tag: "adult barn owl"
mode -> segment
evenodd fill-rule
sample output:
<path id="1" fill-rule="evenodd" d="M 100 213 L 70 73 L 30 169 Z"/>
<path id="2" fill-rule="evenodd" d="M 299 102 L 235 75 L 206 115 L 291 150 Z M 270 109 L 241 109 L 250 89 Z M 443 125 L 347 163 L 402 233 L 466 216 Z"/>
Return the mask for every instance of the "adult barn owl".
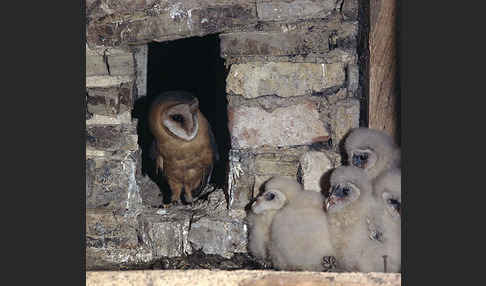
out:
<path id="1" fill-rule="evenodd" d="M 188 92 L 184 91 L 168 91 L 160 94 L 151 105 L 148 119 L 150 131 L 155 138 L 152 147 L 152 156 L 156 163 L 157 175 L 160 170 L 166 179 L 171 191 L 171 202 L 175 204 L 181 204 L 181 194 L 184 193 L 184 198 L 187 203 L 192 203 L 197 196 L 210 180 L 214 164 L 219 158 L 214 136 L 208 121 L 200 111 L 198 99 Z"/>

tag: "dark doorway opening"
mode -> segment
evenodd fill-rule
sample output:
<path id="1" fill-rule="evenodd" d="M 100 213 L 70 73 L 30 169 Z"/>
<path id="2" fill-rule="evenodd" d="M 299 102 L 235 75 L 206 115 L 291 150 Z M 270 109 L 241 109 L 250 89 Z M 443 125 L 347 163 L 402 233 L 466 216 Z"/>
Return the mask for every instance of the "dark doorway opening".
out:
<path id="1" fill-rule="evenodd" d="M 160 183 L 160 178 L 154 175 L 155 166 L 149 156 L 150 148 L 153 138 L 148 129 L 146 118 L 150 104 L 154 98 L 162 92 L 173 90 L 183 90 L 191 92 L 198 98 L 200 110 L 209 121 L 217 143 L 220 161 L 215 164 L 210 184 L 218 188 L 224 187 L 226 182 L 226 169 L 230 144 L 230 137 L 227 125 L 227 102 L 225 90 L 228 71 L 225 67 L 224 61 L 220 56 L 220 43 L 219 38 L 217 34 L 200 37 L 194 37 L 160 43 L 148 43 L 147 83 L 147 96 L 139 99 L 135 104 L 134 117 L 138 118 L 139 122 L 138 132 L 139 136 L 139 143 L 142 150 L 142 173 L 147 175 L 158 184 L 163 193 L 167 185 Z"/>

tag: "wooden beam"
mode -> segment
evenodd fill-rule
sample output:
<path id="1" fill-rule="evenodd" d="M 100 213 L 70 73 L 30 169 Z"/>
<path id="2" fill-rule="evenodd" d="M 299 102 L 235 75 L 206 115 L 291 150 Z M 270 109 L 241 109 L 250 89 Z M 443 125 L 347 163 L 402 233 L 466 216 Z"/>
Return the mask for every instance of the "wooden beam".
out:
<path id="1" fill-rule="evenodd" d="M 399 138 L 398 130 L 399 127 L 397 101 L 397 82 L 396 73 L 397 69 L 396 32 L 397 0 L 370 0 L 370 7 L 369 60 L 369 95 L 368 118 L 369 128 L 382 130 L 389 134 L 395 138 Z"/>

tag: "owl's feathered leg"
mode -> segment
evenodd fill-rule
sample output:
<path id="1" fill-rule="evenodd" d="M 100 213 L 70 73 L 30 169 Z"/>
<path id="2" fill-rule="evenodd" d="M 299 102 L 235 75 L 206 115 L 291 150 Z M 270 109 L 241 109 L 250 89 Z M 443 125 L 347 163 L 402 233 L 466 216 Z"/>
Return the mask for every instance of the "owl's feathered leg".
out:
<path id="1" fill-rule="evenodd" d="M 182 183 L 178 182 L 177 181 L 168 179 L 168 183 L 172 193 L 171 196 L 171 203 L 176 205 L 181 204 L 181 194 L 183 187 L 184 187 Z"/>

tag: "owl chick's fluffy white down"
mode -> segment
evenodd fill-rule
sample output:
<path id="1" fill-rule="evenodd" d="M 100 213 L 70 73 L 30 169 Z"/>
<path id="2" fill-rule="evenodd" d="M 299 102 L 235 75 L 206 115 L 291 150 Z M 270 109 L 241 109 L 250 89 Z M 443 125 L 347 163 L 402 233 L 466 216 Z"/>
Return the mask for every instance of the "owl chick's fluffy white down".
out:
<path id="1" fill-rule="evenodd" d="M 383 239 L 385 243 L 384 255 L 387 255 L 387 271 L 398 271 L 401 267 L 401 170 L 397 168 L 393 168 L 383 173 L 375 179 L 373 192 L 378 201 L 380 206 L 377 211 L 378 215 L 381 215 L 381 219 L 383 226 Z"/>
<path id="2" fill-rule="evenodd" d="M 330 178 L 331 187 L 326 202 L 326 208 L 328 216 L 329 229 L 333 246 L 336 252 L 336 258 L 341 268 L 346 271 L 371 272 L 385 272 L 385 262 L 384 255 L 390 256 L 389 249 L 393 248 L 399 240 L 392 231 L 387 232 L 388 225 L 383 220 L 383 205 L 374 196 L 371 182 L 364 170 L 353 166 L 340 166 L 333 171 Z M 393 263 L 388 259 L 387 272 L 399 272 L 399 266 Z"/>
<path id="3" fill-rule="evenodd" d="M 386 170 L 400 166 L 401 156 L 400 149 L 395 143 L 392 137 L 381 131 L 364 127 L 360 127 L 352 130 L 346 138 L 345 141 L 345 148 L 348 159 L 350 165 L 364 169 L 372 182 L 378 175 L 379 175 Z"/>
<path id="4" fill-rule="evenodd" d="M 322 209 L 323 197 L 319 192 L 303 190 L 300 184 L 294 179 L 283 177 L 274 177 L 265 184 L 265 190 L 252 205 L 252 211 L 249 215 L 250 236 L 249 241 L 249 251 L 255 256 L 270 261 L 275 269 L 286 270 L 297 270 L 320 271 L 328 270 L 323 265 L 323 259 L 334 255 L 328 232 L 326 214 Z"/>

